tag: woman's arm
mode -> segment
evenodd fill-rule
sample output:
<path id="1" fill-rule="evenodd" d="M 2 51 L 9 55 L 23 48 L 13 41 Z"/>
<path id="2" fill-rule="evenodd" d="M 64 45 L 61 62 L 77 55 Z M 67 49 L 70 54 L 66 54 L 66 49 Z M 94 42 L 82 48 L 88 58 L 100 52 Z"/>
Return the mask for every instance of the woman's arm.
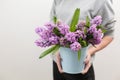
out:
<path id="1" fill-rule="evenodd" d="M 83 74 L 87 73 L 87 72 L 89 69 L 91 65 L 90 59 L 91 61 L 91 56 L 95 54 L 97 52 L 103 49 L 111 43 L 113 39 L 114 38 L 110 36 L 107 36 L 103 37 L 103 38 L 100 44 L 99 45 L 95 45 L 96 47 L 91 46 L 88 50 L 87 57 L 85 60 L 86 67 L 85 68 L 82 72 Z"/>
<path id="2" fill-rule="evenodd" d="M 94 15 L 101 15 L 103 20 L 102 23 L 102 24 L 106 30 L 106 33 L 104 33 L 104 36 L 100 44 L 95 46 L 97 47 L 96 48 L 92 46 L 88 49 L 88 53 L 87 57 L 85 61 L 86 66 L 84 72 L 83 70 L 83 74 L 87 72 L 89 69 L 91 65 L 91 56 L 95 54 L 97 54 L 95 53 L 103 49 L 109 45 L 112 41 L 114 36 L 114 28 L 116 20 L 115 21 L 114 15 L 115 17 L 113 6 L 112 0 L 105 0 L 104 4 L 100 7 L 98 11 L 97 10 L 94 11 L 97 11 Z"/>
<path id="3" fill-rule="evenodd" d="M 103 37 L 102 41 L 99 45 L 95 45 L 96 47 L 91 46 L 88 51 L 89 51 L 89 54 L 92 55 L 93 55 L 97 52 L 101 50 L 107 46 L 108 44 L 112 42 L 113 38 L 109 36 L 104 36 L 106 37 Z"/>
<path id="4" fill-rule="evenodd" d="M 56 63 L 58 67 L 59 72 L 62 73 L 63 73 L 62 67 L 61 64 L 61 60 L 60 53 L 58 51 L 56 54 Z"/>

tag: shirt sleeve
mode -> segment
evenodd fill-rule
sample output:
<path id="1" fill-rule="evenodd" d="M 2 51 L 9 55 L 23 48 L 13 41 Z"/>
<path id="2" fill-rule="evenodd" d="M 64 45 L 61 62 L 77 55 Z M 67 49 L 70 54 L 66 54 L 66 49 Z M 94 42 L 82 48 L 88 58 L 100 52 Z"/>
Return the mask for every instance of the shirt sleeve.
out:
<path id="1" fill-rule="evenodd" d="M 56 4 L 55 0 L 54 0 L 52 6 L 50 13 L 50 21 L 52 21 L 54 16 L 56 16 L 56 13 L 55 8 Z"/>
<path id="2" fill-rule="evenodd" d="M 112 0 L 105 0 L 104 4 L 102 6 L 98 11 L 97 15 L 101 15 L 103 20 L 102 24 L 106 30 L 105 34 L 103 35 L 105 36 L 109 36 L 114 37 L 114 28 L 116 20 L 115 21 L 115 16 L 113 6 Z"/>

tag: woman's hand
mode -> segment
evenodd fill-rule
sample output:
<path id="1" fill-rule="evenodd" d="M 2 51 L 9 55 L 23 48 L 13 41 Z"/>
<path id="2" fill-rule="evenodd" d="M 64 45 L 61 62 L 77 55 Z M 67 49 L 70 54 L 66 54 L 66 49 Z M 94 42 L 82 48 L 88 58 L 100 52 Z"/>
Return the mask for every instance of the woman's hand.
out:
<path id="1" fill-rule="evenodd" d="M 63 69 L 62 68 L 58 68 L 58 69 L 60 73 L 64 73 Z"/>
<path id="2" fill-rule="evenodd" d="M 94 46 L 97 46 L 95 47 L 91 46 L 88 50 L 87 56 L 85 60 L 85 65 L 86 65 L 84 70 L 82 72 L 83 74 L 87 73 L 87 72 L 89 69 L 91 65 L 91 55 L 93 55 L 97 52 L 103 49 L 111 43 L 113 39 L 113 37 L 109 36 L 104 36 L 100 44 Z"/>
<path id="3" fill-rule="evenodd" d="M 87 73 L 89 69 L 91 66 L 91 56 L 89 52 L 88 51 L 86 58 L 84 62 L 85 62 L 85 69 L 82 71 L 82 75 L 83 74 Z"/>

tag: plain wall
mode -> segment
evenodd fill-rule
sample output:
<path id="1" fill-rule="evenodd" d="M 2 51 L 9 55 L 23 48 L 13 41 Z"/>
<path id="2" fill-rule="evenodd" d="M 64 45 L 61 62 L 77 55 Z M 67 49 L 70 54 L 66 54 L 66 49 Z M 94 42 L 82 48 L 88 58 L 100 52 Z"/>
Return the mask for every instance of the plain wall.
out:
<path id="1" fill-rule="evenodd" d="M 49 20 L 49 15 L 53 0 L 0 0 L 0 80 L 52 80 L 52 60 L 49 55 L 40 60 L 38 58 L 41 52 L 46 49 L 38 48 L 34 43 L 34 42 L 38 37 L 34 31 L 34 29 L 38 26 L 42 25 L 45 22 Z M 119 37 L 120 31 L 119 27 L 120 23 L 120 9 L 119 11 L 120 4 L 119 0 L 114 0 L 114 5 L 116 16 L 117 22 L 115 28 L 116 29 L 115 34 L 115 38 L 113 42 L 106 48 L 103 50 L 97 53 L 94 63 L 95 72 L 96 78 L 96 80 L 120 80 L 120 57 L 120 35 Z"/>

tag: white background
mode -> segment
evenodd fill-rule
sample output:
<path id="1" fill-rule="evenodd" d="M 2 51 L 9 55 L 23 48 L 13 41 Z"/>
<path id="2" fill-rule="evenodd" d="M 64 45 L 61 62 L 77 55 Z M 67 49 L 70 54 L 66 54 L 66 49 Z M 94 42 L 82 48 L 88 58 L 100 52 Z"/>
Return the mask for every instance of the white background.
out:
<path id="1" fill-rule="evenodd" d="M 52 4 L 52 0 L 0 0 L 0 80 L 52 80 L 52 61 L 50 57 L 51 56 L 48 56 L 40 60 L 38 58 L 40 54 L 44 49 L 38 48 L 34 43 L 34 42 L 38 37 L 34 31 L 34 29 L 38 26 L 42 25 L 47 20 L 49 20 L 49 15 Z M 115 34 L 115 38 L 114 40 L 108 47 L 101 51 L 97 53 L 94 63 L 95 72 L 96 78 L 96 80 L 120 80 L 120 54 L 120 35 L 119 37 L 120 31 L 119 27 L 120 23 L 120 9 L 119 11 L 120 4 L 119 0 L 114 0 L 114 7 L 115 9 L 117 22 L 115 28 L 116 29 Z"/>

